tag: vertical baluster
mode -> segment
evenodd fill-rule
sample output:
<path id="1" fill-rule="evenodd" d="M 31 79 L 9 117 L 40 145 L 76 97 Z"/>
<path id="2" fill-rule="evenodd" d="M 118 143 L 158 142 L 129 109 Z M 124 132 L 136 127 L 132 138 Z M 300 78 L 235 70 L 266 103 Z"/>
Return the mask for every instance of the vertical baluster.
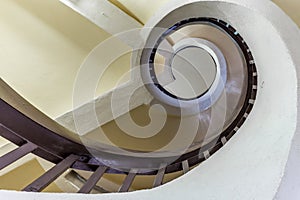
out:
<path id="1" fill-rule="evenodd" d="M 120 187 L 119 192 L 128 192 L 132 184 L 137 173 L 137 170 L 133 169 L 132 169 L 127 176 L 124 181 L 122 186 Z"/>
<path id="2" fill-rule="evenodd" d="M 79 193 L 90 193 L 97 183 L 101 178 L 104 174 L 107 169 L 107 167 L 105 166 L 99 166 L 98 168 L 91 176 L 84 185 L 78 192 Z"/>
<path id="3" fill-rule="evenodd" d="M 8 153 L 1 157 L 0 158 L 0 170 L 1 170 L 18 160 L 25 156 L 33 151 L 38 148 L 37 146 L 31 143 L 27 143 Z"/>
<path id="4" fill-rule="evenodd" d="M 182 162 L 183 173 L 185 174 L 190 170 L 188 160 L 186 160 Z"/>
<path id="5" fill-rule="evenodd" d="M 154 181 L 153 187 L 157 187 L 161 185 L 162 185 L 166 169 L 166 166 L 162 167 L 159 169 Z"/>
<path id="6" fill-rule="evenodd" d="M 46 188 L 49 185 L 54 181 L 69 168 L 79 159 L 79 156 L 75 155 L 70 155 L 65 159 L 45 173 L 40 177 L 32 183 L 25 188 L 24 187 L 23 191 L 34 192 L 39 192 Z"/>

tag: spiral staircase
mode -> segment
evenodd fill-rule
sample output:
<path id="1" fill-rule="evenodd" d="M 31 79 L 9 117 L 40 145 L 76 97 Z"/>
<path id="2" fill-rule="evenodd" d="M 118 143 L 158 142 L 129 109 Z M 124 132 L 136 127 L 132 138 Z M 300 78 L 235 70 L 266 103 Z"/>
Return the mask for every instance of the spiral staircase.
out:
<path id="1" fill-rule="evenodd" d="M 289 193 L 291 199 L 298 197 L 294 189 L 298 182 L 289 178 L 296 175 L 293 166 L 298 165 L 292 151 L 297 149 L 298 115 L 297 71 L 300 61 L 298 57 L 300 37 L 299 28 L 274 4 L 269 1 L 239 1 L 235 0 L 209 1 L 155 1 L 149 12 L 140 12 L 148 7 L 146 2 L 116 1 L 98 1 L 70 0 L 42 2 L 31 0 L 2 3 L 9 9 L 2 15 L 11 19 L 10 11 L 17 10 L 24 12 L 11 21 L 15 27 L 9 26 L 6 35 L 16 27 L 22 28 L 18 20 L 23 16 L 25 21 L 37 17 L 23 27 L 24 34 L 34 33 L 40 37 L 35 44 L 37 48 L 31 51 L 43 57 L 48 53 L 55 55 L 56 49 L 61 55 L 61 62 L 67 62 L 62 58 L 73 58 L 72 52 L 64 51 L 74 49 L 74 54 L 82 56 L 76 60 L 84 63 L 79 64 L 68 60 L 69 64 L 77 67 L 73 72 L 74 79 L 65 78 L 57 91 L 53 86 L 43 98 L 41 90 L 56 84 L 51 80 L 38 86 L 32 86 L 40 62 L 46 61 L 46 65 L 53 66 L 49 60 L 27 60 L 25 51 L 20 62 L 10 57 L 3 58 L 3 64 L 13 64 L 13 68 L 4 67 L 0 83 L 0 157 L 0 197 L 19 199 L 78 199 L 123 199 L 178 198 L 231 199 L 285 199 Z M 38 53 L 39 45 L 47 43 L 38 31 L 49 31 L 48 27 L 56 26 L 63 36 L 57 37 L 51 32 L 55 42 L 49 51 Z M 3 45 L 8 50 L 10 45 L 18 45 L 12 56 L 17 56 L 27 44 L 18 36 L 11 35 Z M 300 4 L 276 2 L 298 23 L 300 16 L 291 11 Z M 195 57 L 207 56 L 212 59 L 213 71 L 205 72 Z M 195 72 L 187 70 L 189 65 L 198 66 L 202 77 L 197 77 Z M 190 83 L 184 89 L 184 79 L 179 78 L 181 74 L 191 78 Z M 45 79 L 52 75 L 57 80 L 58 76 L 49 71 L 38 79 Z M 57 8 L 57 17 L 45 11 L 50 8 Z M 68 73 L 69 67 L 51 70 Z M 252 184 L 264 180 L 263 189 Z M 155 132 L 161 121 L 165 122 L 161 129 Z M 109 55 L 116 56 L 116 60 L 106 60 Z M 65 21 L 58 23 L 59 18 L 66 15 Z M 139 126 L 127 127 L 132 121 Z M 66 43 L 59 45 L 63 38 L 68 38 Z M 73 43 L 81 47 L 78 51 Z M 32 78 L 28 85 L 24 81 Z M 31 74 L 27 77 L 20 72 Z M 16 65 L 24 62 L 24 67 Z M 65 101 L 68 94 L 71 100 Z M 212 73 L 213 79 L 207 78 Z M 69 81 L 71 87 L 65 85 Z M 80 193 L 87 196 L 73 194 Z"/>

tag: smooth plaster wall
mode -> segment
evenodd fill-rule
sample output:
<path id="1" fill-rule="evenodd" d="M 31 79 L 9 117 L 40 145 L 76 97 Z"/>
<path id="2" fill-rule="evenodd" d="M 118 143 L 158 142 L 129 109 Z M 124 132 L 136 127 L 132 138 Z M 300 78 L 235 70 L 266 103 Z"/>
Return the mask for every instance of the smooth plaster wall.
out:
<path id="1" fill-rule="evenodd" d="M 287 13 L 291 18 L 292 19 L 296 22 L 299 27 L 300 27 L 300 11 L 299 13 L 300 7 L 300 1 L 298 0 L 273 0 L 274 4 L 275 3 Z"/>
<path id="2" fill-rule="evenodd" d="M 0 42 L 0 76 L 7 82 L 18 92 L 35 106 L 50 117 L 54 118 L 72 109 L 72 97 L 73 87 L 79 67 L 91 50 L 110 36 L 105 32 L 57 0 L 4 0 L 0 2 L 0 33 L 1 37 Z M 97 96 L 114 87 L 121 76 L 130 69 L 130 56 L 129 54 L 118 59 L 109 67 L 100 83 L 95 95 Z M 125 45 L 121 43 L 116 46 L 112 47 L 106 51 L 112 51 L 120 45 Z M 98 66 L 102 67 L 101 58 Z"/>

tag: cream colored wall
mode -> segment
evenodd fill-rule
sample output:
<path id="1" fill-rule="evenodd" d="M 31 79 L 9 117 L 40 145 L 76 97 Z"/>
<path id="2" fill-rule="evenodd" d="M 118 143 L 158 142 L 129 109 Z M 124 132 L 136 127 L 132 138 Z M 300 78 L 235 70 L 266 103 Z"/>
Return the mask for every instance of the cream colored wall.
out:
<path id="1" fill-rule="evenodd" d="M 151 5 L 149 5 L 150 0 L 137 0 L 139 1 L 133 0 L 112 0 L 110 1 L 118 2 L 129 11 L 138 19 L 143 23 L 145 24 L 155 13 L 158 9 L 171 0 L 151 0 Z"/>
<path id="2" fill-rule="evenodd" d="M 110 36 L 110 35 L 64 5 L 57 0 L 4 0 L 0 2 L 0 76 L 23 96 L 38 108 L 51 117 L 54 118 L 72 109 L 72 96 L 73 86 L 77 72 L 81 64 L 92 49 L 101 42 Z M 129 70 L 130 64 L 130 55 L 127 55 L 113 63 L 107 71 L 96 92 L 96 96 L 114 87 L 120 77 Z M 106 51 L 113 51 L 115 47 L 110 48 Z M 98 67 L 102 67 L 100 62 Z"/>
<path id="3" fill-rule="evenodd" d="M 288 14 L 298 25 L 300 28 L 300 1 L 298 0 L 273 0 L 273 2 L 274 2 Z"/>

